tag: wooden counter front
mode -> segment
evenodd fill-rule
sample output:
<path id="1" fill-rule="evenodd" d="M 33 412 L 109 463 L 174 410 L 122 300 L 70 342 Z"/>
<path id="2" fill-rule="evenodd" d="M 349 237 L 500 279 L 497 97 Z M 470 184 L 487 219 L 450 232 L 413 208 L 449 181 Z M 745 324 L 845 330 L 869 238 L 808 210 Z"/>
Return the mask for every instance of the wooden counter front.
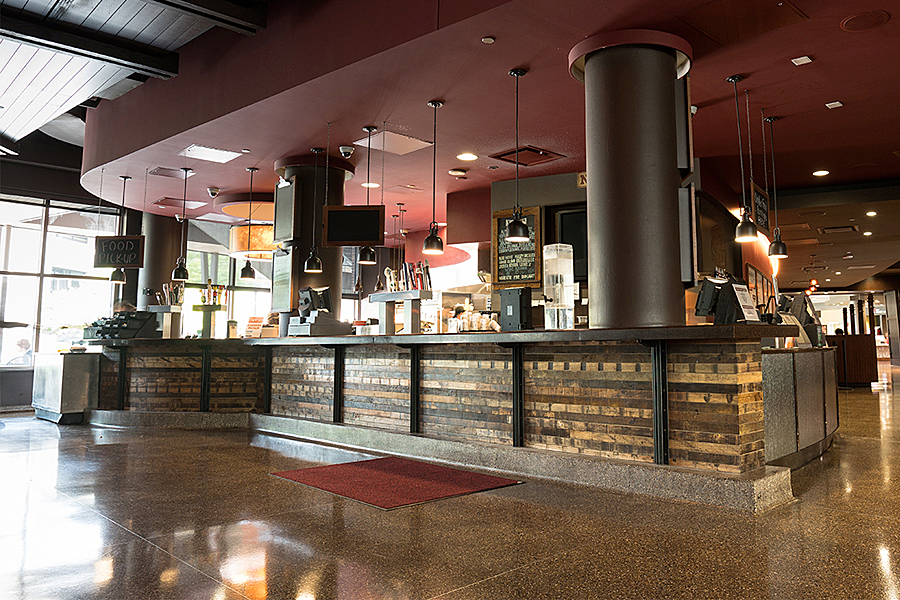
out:
<path id="1" fill-rule="evenodd" d="M 102 341 L 108 364 L 103 371 L 101 407 L 137 410 L 171 410 L 250 411 L 473 442 L 498 444 L 739 473 L 750 472 L 765 465 L 760 338 L 797 334 L 794 327 L 758 325 L 709 326 L 509 333 L 232 340 L 142 340 Z"/>

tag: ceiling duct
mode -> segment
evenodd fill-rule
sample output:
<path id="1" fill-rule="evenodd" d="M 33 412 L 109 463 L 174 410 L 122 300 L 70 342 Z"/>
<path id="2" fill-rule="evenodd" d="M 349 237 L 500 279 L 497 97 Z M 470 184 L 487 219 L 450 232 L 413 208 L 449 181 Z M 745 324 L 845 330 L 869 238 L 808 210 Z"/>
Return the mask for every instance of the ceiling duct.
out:
<path id="1" fill-rule="evenodd" d="M 538 148 L 534 146 L 527 145 L 517 148 L 515 148 L 492 155 L 489 157 L 512 164 L 516 164 L 516 156 L 518 152 L 518 162 L 520 166 L 532 166 L 549 162 L 565 157 L 565 156 L 551 151 Z"/>

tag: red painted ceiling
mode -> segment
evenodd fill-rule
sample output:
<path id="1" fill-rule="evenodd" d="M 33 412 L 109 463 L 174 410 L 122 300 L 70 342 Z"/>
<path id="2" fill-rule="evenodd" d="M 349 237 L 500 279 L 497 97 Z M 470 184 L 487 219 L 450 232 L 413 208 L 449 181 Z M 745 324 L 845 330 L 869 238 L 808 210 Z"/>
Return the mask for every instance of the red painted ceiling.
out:
<path id="1" fill-rule="evenodd" d="M 461 1 L 383 0 L 376 2 L 291 2 L 269 2 L 269 27 L 252 38 L 214 29 L 181 48 L 180 74 L 170 81 L 152 81 L 89 112 L 82 185 L 99 194 L 101 167 L 108 178 L 101 196 L 118 204 L 121 189 L 108 183 L 113 175 L 134 176 L 126 204 L 142 209 L 145 168 L 190 166 L 197 174 L 189 180 L 188 199 L 209 201 L 204 188 L 214 185 L 224 193 L 245 192 L 249 178 L 244 167 L 259 166 L 254 191 L 272 191 L 278 179 L 271 166 L 277 159 L 326 145 L 326 122 L 331 122 L 331 151 L 365 136 L 362 127 L 368 124 L 425 140 L 432 139 L 432 109 L 425 103 L 436 98 L 446 102 L 437 112 L 437 218 L 444 221 L 446 194 L 514 178 L 514 166 L 487 157 L 514 147 L 514 79 L 506 73 L 514 66 L 529 69 L 520 82 L 520 142 L 563 154 L 564 159 L 521 169 L 523 178 L 584 170 L 584 88 L 567 73 L 567 54 L 574 44 L 600 31 L 646 27 L 681 35 L 695 48 L 691 80 L 695 154 L 735 190 L 741 190 L 733 88 L 724 78 L 741 73 L 741 120 L 746 129 L 743 89 L 749 89 L 756 181 L 762 180 L 760 109 L 775 117 L 778 189 L 805 188 L 900 179 L 900 112 L 896 109 L 900 80 L 900 4 L 895 0 L 744 0 L 670 0 Z M 406 203 L 409 229 L 425 229 L 431 220 L 432 152 L 429 147 L 403 156 L 385 155 L 385 204 Z M 250 152 L 224 165 L 187 159 L 176 154 L 191 143 Z M 893 17 L 884 25 L 864 32 L 845 32 L 840 25 L 846 17 L 873 10 L 884 10 Z M 359 148 L 352 157 L 358 175 L 346 185 L 346 203 L 365 203 L 366 151 Z M 150 176 L 147 203 L 164 196 L 181 198 L 181 181 Z M 381 152 L 372 151 L 373 178 L 380 178 Z M 454 157 L 465 150 L 482 157 L 467 164 Z M 390 188 L 412 184 L 424 192 L 402 194 Z M 469 168 L 466 180 L 448 175 L 448 169 Z M 813 63 L 796 67 L 789 60 L 807 54 Z M 824 180 L 811 176 L 817 168 L 831 171 Z M 717 30 L 708 36 L 695 28 L 698 23 Z M 842 101 L 844 107 L 829 111 L 824 103 Z M 211 204 L 188 214 L 195 217 L 213 209 Z M 767 31 L 767 23 L 793 22 Z M 497 38 L 491 45 L 480 42 L 485 35 Z M 381 191 L 375 189 L 371 201 L 379 202 Z"/>

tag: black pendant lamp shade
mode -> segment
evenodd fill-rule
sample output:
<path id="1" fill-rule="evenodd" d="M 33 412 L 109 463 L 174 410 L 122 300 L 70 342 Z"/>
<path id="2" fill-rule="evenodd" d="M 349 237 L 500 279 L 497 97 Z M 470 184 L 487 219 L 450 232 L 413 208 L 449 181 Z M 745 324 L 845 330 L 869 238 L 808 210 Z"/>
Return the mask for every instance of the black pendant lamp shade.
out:
<path id="1" fill-rule="evenodd" d="M 440 255 L 444 252 L 442 239 L 438 236 L 438 226 L 436 220 L 436 121 L 437 109 L 443 105 L 443 102 L 439 100 L 428 101 L 428 105 L 434 109 L 433 148 L 434 152 L 433 165 L 433 184 L 432 221 L 430 225 L 430 235 L 424 240 L 422 253 L 428 255 Z"/>
<path id="2" fill-rule="evenodd" d="M 177 260 L 176 266 L 171 275 L 172 281 L 187 281 L 189 278 L 189 273 L 186 266 L 186 246 L 185 231 L 187 226 L 186 211 L 186 193 L 188 176 L 192 169 L 184 167 L 182 169 L 184 182 L 182 219 L 182 254 Z"/>
<path id="3" fill-rule="evenodd" d="M 119 177 L 123 180 L 123 187 L 121 211 L 119 217 L 118 235 L 123 236 L 123 230 L 125 214 L 125 189 L 127 181 L 132 177 L 125 175 Z M 124 285 L 126 282 L 126 276 L 124 271 L 121 267 L 117 267 L 110 276 L 110 282 L 116 285 Z"/>
<path id="4" fill-rule="evenodd" d="M 374 249 L 370 246 L 365 246 L 359 249 L 358 258 L 358 263 L 364 265 L 373 265 L 377 263 L 377 256 Z M 371 184 L 371 136 L 374 131 L 378 131 L 376 126 L 366 126 L 362 129 L 367 132 L 367 184 Z M 366 205 L 369 206 L 369 196 L 371 185 L 366 185 Z"/>
<path id="5" fill-rule="evenodd" d="M 777 189 L 775 179 L 775 171 L 774 134 L 772 124 L 778 117 L 766 117 L 764 120 L 769 123 L 770 133 L 770 141 L 772 152 L 773 202 L 774 222 L 775 226 L 773 231 L 774 237 L 768 248 L 768 256 L 774 258 L 782 259 L 788 257 L 787 247 L 781 238 L 781 233 L 778 224 L 777 195 Z"/>
<path id="6" fill-rule="evenodd" d="M 318 155 L 323 152 L 322 148 L 317 147 L 310 150 L 315 154 L 314 179 L 313 211 L 313 218 L 310 220 L 313 222 L 312 231 L 312 241 L 310 253 L 304 264 L 304 273 L 323 273 L 323 264 L 318 255 L 315 232 L 315 223 L 317 200 L 318 172 Z M 327 194 L 328 174 L 326 165 L 326 202 L 327 200 Z M 330 122 L 329 124 L 328 144 L 330 147 Z"/>
<path id="7" fill-rule="evenodd" d="M 366 265 L 373 265 L 377 263 L 377 255 L 375 250 L 370 246 L 366 246 L 359 249 L 358 263 Z"/>
<path id="8" fill-rule="evenodd" d="M 745 181 L 744 166 L 742 148 L 742 139 L 740 121 L 740 113 L 737 88 L 737 83 L 743 80 L 743 76 L 739 75 L 734 75 L 726 78 L 726 81 L 733 84 L 734 88 L 738 134 L 740 165 L 742 200 L 742 215 L 741 220 L 736 228 L 735 235 L 735 241 L 742 243 L 748 243 L 756 240 L 758 231 L 756 226 L 750 218 L 751 208 L 747 201 L 747 197 L 745 189 Z"/>
<path id="9" fill-rule="evenodd" d="M 255 167 L 249 167 L 246 169 L 250 174 L 250 183 L 248 199 L 248 217 L 247 224 L 248 226 L 247 245 L 248 254 L 251 247 L 251 241 L 252 217 L 253 213 L 252 206 L 252 197 L 253 173 L 259 169 Z M 249 258 L 240 272 L 239 278 L 243 280 L 251 280 L 255 279 L 255 271 L 251 265 Z"/>
<path id="10" fill-rule="evenodd" d="M 516 180 L 515 192 L 516 196 L 516 202 L 514 211 L 513 220 L 508 223 L 507 230 L 506 241 L 514 243 L 521 243 L 528 242 L 530 238 L 529 228 L 522 218 L 521 209 L 519 202 L 519 101 L 518 84 L 519 78 L 525 74 L 526 70 L 519 68 L 509 70 L 509 75 L 515 77 L 516 85 L 516 97 L 515 132 L 516 138 L 515 142 Z"/>

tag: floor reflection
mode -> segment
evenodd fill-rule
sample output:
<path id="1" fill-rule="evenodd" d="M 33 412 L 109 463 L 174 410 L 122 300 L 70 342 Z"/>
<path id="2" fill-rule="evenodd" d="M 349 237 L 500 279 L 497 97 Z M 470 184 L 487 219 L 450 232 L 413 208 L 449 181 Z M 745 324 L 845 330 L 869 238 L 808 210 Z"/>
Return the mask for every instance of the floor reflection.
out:
<path id="1" fill-rule="evenodd" d="M 758 516 L 701 506 L 536 482 L 386 512 L 273 477 L 270 472 L 371 458 L 369 454 L 243 432 L 205 432 L 98 429 L 80 426 L 61 427 L 28 417 L 0 418 L 0 599 L 254 599 L 283 598 L 291 600 L 444 598 L 453 600 L 481 598 L 898 598 L 900 488 L 892 473 L 900 458 L 900 432 L 895 420 L 900 369 L 879 365 L 887 385 L 840 391 L 840 428 L 831 452 L 791 474 L 798 501 Z"/>

